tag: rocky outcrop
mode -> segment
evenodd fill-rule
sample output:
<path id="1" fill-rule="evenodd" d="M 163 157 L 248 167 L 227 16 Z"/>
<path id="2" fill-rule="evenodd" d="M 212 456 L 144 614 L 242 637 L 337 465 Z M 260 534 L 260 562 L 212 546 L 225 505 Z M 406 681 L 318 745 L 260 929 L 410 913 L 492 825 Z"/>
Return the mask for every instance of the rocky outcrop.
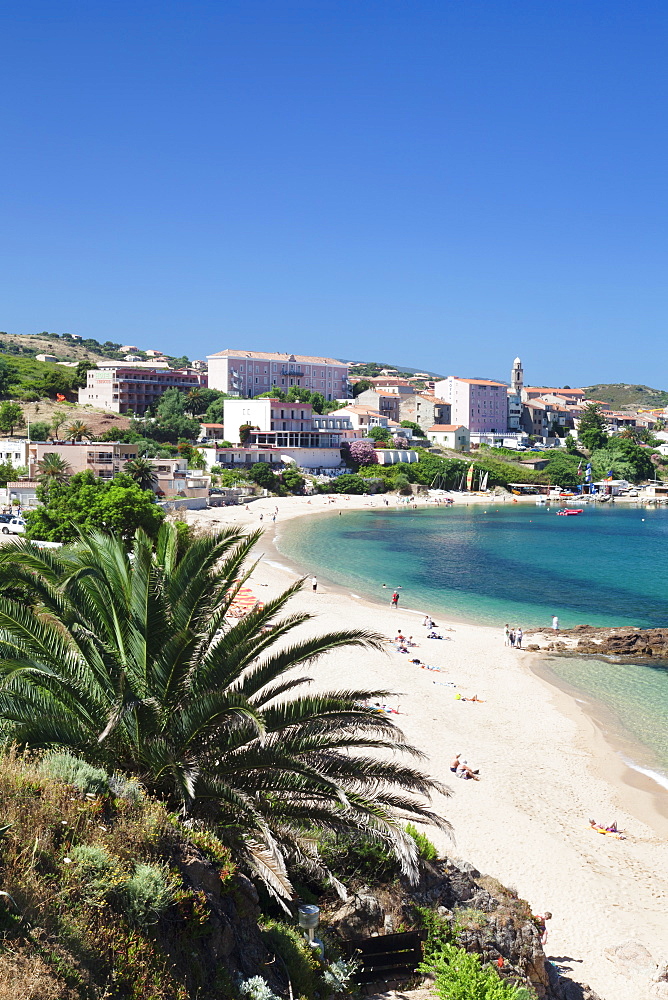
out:
<path id="1" fill-rule="evenodd" d="M 532 987 L 541 1000 L 600 1000 L 587 988 L 560 977 L 558 971 L 546 961 L 538 928 L 527 903 L 492 879 L 482 875 L 470 864 L 450 859 L 424 866 L 419 885 L 412 886 L 405 882 L 379 890 L 364 887 L 330 915 L 329 926 L 345 939 L 391 931 L 400 926 L 415 926 L 418 905 L 434 909 L 451 924 L 453 941 L 468 951 L 479 953 L 484 963 L 494 963 L 502 975 Z"/>
<path id="2" fill-rule="evenodd" d="M 287 976 L 284 969 L 268 951 L 262 939 L 258 924 L 262 915 L 257 890 L 251 881 L 241 874 L 236 874 L 223 886 L 219 873 L 215 866 L 201 856 L 194 854 L 181 860 L 178 865 L 185 884 L 205 896 L 209 916 L 200 939 L 197 956 L 200 962 L 211 965 L 212 978 L 216 968 L 222 964 L 232 980 L 238 975 L 246 979 L 261 974 L 275 993 L 285 994 L 287 990 Z"/>
<path id="3" fill-rule="evenodd" d="M 567 630 L 559 630 L 558 639 L 554 633 L 524 633 L 535 637 L 540 641 L 527 643 L 525 648 L 530 651 L 546 650 L 551 652 L 581 655 L 595 655 L 601 657 L 628 658 L 634 660 L 651 658 L 655 665 L 668 667 L 668 629 L 662 628 L 645 629 L 628 627 L 619 627 L 611 628 L 583 625 Z"/>

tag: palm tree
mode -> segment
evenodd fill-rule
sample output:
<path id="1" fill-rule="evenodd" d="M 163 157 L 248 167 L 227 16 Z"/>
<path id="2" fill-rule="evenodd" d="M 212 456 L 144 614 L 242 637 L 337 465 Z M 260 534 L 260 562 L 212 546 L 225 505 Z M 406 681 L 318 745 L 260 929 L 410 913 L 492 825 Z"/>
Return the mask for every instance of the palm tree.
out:
<path id="1" fill-rule="evenodd" d="M 185 411 L 191 414 L 193 417 L 203 412 L 203 394 L 201 388 L 195 387 L 189 391 L 186 395 Z"/>
<path id="2" fill-rule="evenodd" d="M 366 699 L 387 697 L 387 692 L 363 690 L 304 691 L 311 679 L 292 668 L 312 664 L 330 649 L 380 647 L 381 637 L 364 631 L 290 634 L 312 618 L 306 613 L 282 613 L 302 581 L 233 623 L 226 613 L 247 576 L 242 567 L 260 535 L 229 528 L 218 535 L 182 540 L 174 524 L 163 524 L 154 549 L 148 536 L 139 530 L 129 557 L 121 540 L 98 532 L 85 535 L 77 546 L 53 552 L 22 541 L 0 553 L 0 717 L 10 740 L 30 749 L 63 748 L 96 765 L 134 775 L 150 791 L 211 828 L 234 848 L 237 858 L 262 877 L 277 895 L 291 894 L 284 861 L 290 859 L 325 873 L 313 844 L 313 829 L 360 833 L 392 846 L 406 873 L 415 875 L 416 850 L 401 821 L 446 823 L 429 808 L 423 797 L 442 787 L 395 756 L 421 757 L 387 716 L 365 706 Z M 15 600 L 17 586 L 26 598 Z"/>
<path id="3" fill-rule="evenodd" d="M 60 483 L 65 483 L 72 473 L 72 469 L 62 456 L 56 453 L 45 453 L 43 457 L 37 464 L 38 473 L 37 478 L 41 483 L 46 484 L 55 482 Z"/>
<path id="4" fill-rule="evenodd" d="M 66 435 L 73 441 L 81 441 L 84 437 L 90 440 L 92 436 L 90 428 L 81 420 L 74 420 L 66 429 Z"/>
<path id="5" fill-rule="evenodd" d="M 152 462 L 148 458 L 140 457 L 128 460 L 124 465 L 124 471 L 131 476 L 140 487 L 145 490 L 153 490 L 157 483 L 158 479 Z"/>

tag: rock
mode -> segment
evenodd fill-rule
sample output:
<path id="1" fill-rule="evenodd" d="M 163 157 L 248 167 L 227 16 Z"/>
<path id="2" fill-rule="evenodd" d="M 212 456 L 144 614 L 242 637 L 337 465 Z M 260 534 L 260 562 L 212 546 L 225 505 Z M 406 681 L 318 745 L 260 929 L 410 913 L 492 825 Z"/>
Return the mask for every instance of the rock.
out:
<path id="1" fill-rule="evenodd" d="M 374 931 L 378 932 L 384 926 L 385 914 L 384 908 L 376 897 L 369 893 L 360 892 L 355 894 L 338 909 L 334 913 L 331 918 L 331 925 L 345 940 L 361 936 L 370 936 Z"/>

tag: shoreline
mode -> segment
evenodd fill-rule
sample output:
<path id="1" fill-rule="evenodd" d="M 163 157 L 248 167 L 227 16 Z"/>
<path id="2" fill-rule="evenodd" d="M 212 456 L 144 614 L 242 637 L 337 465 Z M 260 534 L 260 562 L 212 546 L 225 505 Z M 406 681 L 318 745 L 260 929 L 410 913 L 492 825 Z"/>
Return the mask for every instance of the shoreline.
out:
<path id="1" fill-rule="evenodd" d="M 606 950 L 630 940 L 642 941 L 657 962 L 668 958 L 664 943 L 668 938 L 668 796 L 652 778 L 626 765 L 590 702 L 577 697 L 541 666 L 542 654 L 512 651 L 504 645 L 498 628 L 436 616 L 448 641 L 425 641 L 420 619 L 427 609 L 395 609 L 320 577 L 317 595 L 308 587 L 293 600 L 296 608 L 318 613 L 312 627 L 317 631 L 340 627 L 342 613 L 349 627 L 370 627 L 390 637 L 397 627 L 414 634 L 419 645 L 416 654 L 441 672 L 416 669 L 390 645 L 386 653 L 336 654 L 319 661 L 316 685 L 358 684 L 363 656 L 364 685 L 401 692 L 392 703 L 401 713 L 396 720 L 408 739 L 428 755 L 424 768 L 453 788 L 453 797 L 434 804 L 453 822 L 456 844 L 429 830 L 440 851 L 463 858 L 521 893 L 536 912 L 554 911 L 546 953 L 559 966 L 568 955 L 571 977 L 594 988 L 606 1000 L 643 1000 L 651 995 L 648 979 L 627 978 L 606 955 Z M 282 522 L 293 517 L 378 506 L 377 498 L 357 497 L 328 504 L 320 496 L 308 504 L 306 498 L 264 498 L 245 507 L 218 508 L 188 513 L 188 521 L 212 526 L 234 524 L 257 527 L 261 512 L 270 523 L 257 548 L 264 555 L 249 583 L 260 599 L 284 588 L 288 581 L 304 575 L 301 567 L 277 548 L 276 537 Z M 459 751 L 481 771 L 481 782 L 454 781 L 448 766 L 453 753 Z M 628 835 L 622 843 L 588 830 L 588 815 L 605 824 L 615 818 Z M 455 699 L 451 682 L 462 695 L 478 694 L 483 703 L 474 706 Z M 270 516 L 279 507 L 276 531 Z"/>

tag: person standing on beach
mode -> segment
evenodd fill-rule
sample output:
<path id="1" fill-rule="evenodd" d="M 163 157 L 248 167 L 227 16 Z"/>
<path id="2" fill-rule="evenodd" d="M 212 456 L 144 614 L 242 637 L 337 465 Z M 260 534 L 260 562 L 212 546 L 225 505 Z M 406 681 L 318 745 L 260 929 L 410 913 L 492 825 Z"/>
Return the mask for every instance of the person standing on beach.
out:
<path id="1" fill-rule="evenodd" d="M 512 647 L 516 646 L 515 645 L 515 633 L 514 629 L 511 629 L 508 634 L 509 644 Z"/>
<path id="2" fill-rule="evenodd" d="M 554 615 L 552 619 L 552 627 L 555 632 L 559 630 L 559 620 L 557 615 Z"/>
<path id="3" fill-rule="evenodd" d="M 318 584 L 317 578 L 314 575 L 311 580 L 312 588 L 313 593 L 316 593 Z"/>
<path id="4" fill-rule="evenodd" d="M 522 646 L 523 633 L 521 627 L 516 630 L 515 637 L 515 647 L 521 650 Z"/>
<path id="5" fill-rule="evenodd" d="M 504 644 L 507 646 L 511 645 L 510 644 L 510 631 L 509 624 L 506 623 L 504 629 L 504 634 L 505 640 Z"/>
<path id="6" fill-rule="evenodd" d="M 397 590 L 396 591 L 395 589 L 392 596 L 391 603 L 394 608 L 398 608 L 399 594 Z"/>

